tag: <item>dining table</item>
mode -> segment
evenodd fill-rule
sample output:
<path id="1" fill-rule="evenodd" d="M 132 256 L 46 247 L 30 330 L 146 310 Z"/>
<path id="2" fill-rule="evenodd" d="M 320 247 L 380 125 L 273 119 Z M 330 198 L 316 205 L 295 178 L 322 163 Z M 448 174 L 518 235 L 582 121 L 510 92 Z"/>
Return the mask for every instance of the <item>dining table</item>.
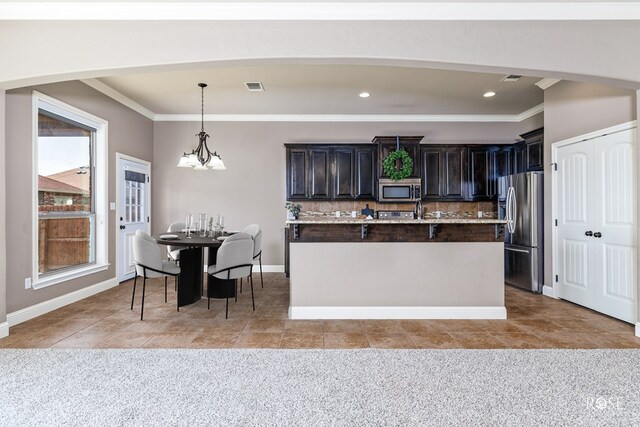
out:
<path id="1" fill-rule="evenodd" d="M 207 236 L 203 237 L 194 232 L 188 238 L 185 232 L 175 232 L 171 233 L 164 233 L 153 236 L 158 244 L 167 246 L 182 247 L 179 260 L 180 270 L 178 292 L 178 306 L 181 307 L 195 303 L 201 299 L 203 294 L 204 252 L 204 248 L 208 248 L 208 260 L 207 265 L 216 265 L 217 250 L 222 244 L 222 240 L 217 237 L 213 237 Z M 221 236 L 223 239 L 235 233 L 228 233 Z M 166 235 L 174 235 L 178 238 L 167 238 Z"/>

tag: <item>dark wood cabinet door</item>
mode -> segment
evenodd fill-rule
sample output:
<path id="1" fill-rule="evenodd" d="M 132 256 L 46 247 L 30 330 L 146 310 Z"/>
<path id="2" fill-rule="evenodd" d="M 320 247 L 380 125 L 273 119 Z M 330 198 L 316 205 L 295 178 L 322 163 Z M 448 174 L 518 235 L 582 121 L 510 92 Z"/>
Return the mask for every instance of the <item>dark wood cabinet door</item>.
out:
<path id="1" fill-rule="evenodd" d="M 524 154 L 523 159 L 524 167 L 523 171 L 539 171 L 543 170 L 543 164 L 544 160 L 543 156 L 544 146 L 544 129 L 542 127 L 520 135 L 524 141 Z"/>
<path id="2" fill-rule="evenodd" d="M 411 176 L 407 178 L 418 178 L 420 175 L 420 170 L 419 165 L 420 159 L 419 154 L 420 146 L 418 143 L 410 142 L 403 142 L 401 137 L 400 148 L 405 150 L 413 161 L 413 170 Z M 397 147 L 395 140 L 392 142 L 382 142 L 379 146 L 379 161 L 378 159 L 379 167 L 379 176 L 382 178 L 388 178 L 388 175 L 384 172 L 382 164 L 384 160 L 391 152 L 396 151 Z"/>
<path id="3" fill-rule="evenodd" d="M 492 198 L 492 193 L 490 159 L 490 149 L 487 147 L 474 147 L 469 149 L 469 198 L 473 200 L 486 200 Z"/>
<path id="4" fill-rule="evenodd" d="M 441 196 L 441 177 L 443 176 L 442 165 L 443 149 L 440 147 L 421 147 L 421 173 L 422 199 L 428 200 L 439 199 Z"/>
<path id="5" fill-rule="evenodd" d="M 530 141 L 525 141 L 526 153 L 526 167 L 527 171 L 539 171 L 543 170 L 543 139 L 541 135 L 540 137 Z"/>
<path id="6" fill-rule="evenodd" d="M 467 168 L 466 155 L 467 149 L 463 147 L 444 147 L 442 154 L 441 196 L 450 200 L 461 200 L 466 198 L 467 194 L 466 184 L 467 180 Z"/>
<path id="7" fill-rule="evenodd" d="M 377 147 L 372 146 L 370 147 L 355 148 L 355 198 L 360 199 L 376 199 L 376 151 Z"/>
<path id="8" fill-rule="evenodd" d="M 308 197 L 307 186 L 307 150 L 303 149 L 295 149 L 287 149 L 287 168 L 286 172 L 287 176 L 287 200 L 305 199 Z"/>
<path id="9" fill-rule="evenodd" d="M 330 149 L 319 149 L 313 148 L 308 150 L 309 172 L 309 198 L 314 199 L 330 199 L 331 195 L 330 191 L 331 187 L 330 183 L 331 181 L 330 157 L 331 151 Z"/>
<path id="10" fill-rule="evenodd" d="M 355 163 L 354 158 L 354 148 L 336 148 L 334 151 L 334 193 L 333 195 L 335 199 L 351 199 L 355 197 L 354 190 L 354 167 Z"/>
<path id="11" fill-rule="evenodd" d="M 513 152 L 513 173 L 515 174 L 520 173 L 526 171 L 525 158 L 525 149 L 523 141 L 522 143 L 518 143 L 514 145 Z"/>
<path id="12" fill-rule="evenodd" d="M 495 150 L 495 173 L 496 177 L 508 176 L 508 175 L 512 174 L 512 159 L 513 149 L 510 145 L 506 147 L 500 147 Z"/>

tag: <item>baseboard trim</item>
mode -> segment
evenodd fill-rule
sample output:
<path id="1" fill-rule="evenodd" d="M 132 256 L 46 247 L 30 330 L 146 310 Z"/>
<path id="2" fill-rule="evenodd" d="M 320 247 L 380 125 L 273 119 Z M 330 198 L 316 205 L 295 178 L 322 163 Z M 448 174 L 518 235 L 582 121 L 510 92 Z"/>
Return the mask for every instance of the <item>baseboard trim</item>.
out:
<path id="1" fill-rule="evenodd" d="M 117 286 L 118 282 L 116 278 L 113 278 L 78 290 L 26 308 L 7 314 L 7 322 L 10 327 L 14 326 L 70 304 Z"/>
<path id="2" fill-rule="evenodd" d="M 637 322 L 635 326 L 635 336 L 640 337 L 640 322 Z"/>
<path id="3" fill-rule="evenodd" d="M 265 273 L 284 273 L 284 265 L 264 265 L 262 266 L 264 274 Z M 258 267 L 254 267 L 254 272 L 259 272 L 259 265 Z"/>
<path id="4" fill-rule="evenodd" d="M 9 323 L 6 321 L 2 323 L 0 323 L 0 339 L 7 337 L 9 334 Z"/>
<path id="5" fill-rule="evenodd" d="M 558 298 L 555 291 L 556 289 L 557 288 L 545 285 L 544 285 L 542 289 L 542 294 L 548 297 L 555 298 L 553 299 L 558 299 Z"/>
<path id="6" fill-rule="evenodd" d="M 289 319 L 507 319 L 506 308 L 498 306 L 492 307 L 413 307 L 409 306 L 381 307 L 336 307 L 304 306 L 300 307 L 289 306 Z"/>

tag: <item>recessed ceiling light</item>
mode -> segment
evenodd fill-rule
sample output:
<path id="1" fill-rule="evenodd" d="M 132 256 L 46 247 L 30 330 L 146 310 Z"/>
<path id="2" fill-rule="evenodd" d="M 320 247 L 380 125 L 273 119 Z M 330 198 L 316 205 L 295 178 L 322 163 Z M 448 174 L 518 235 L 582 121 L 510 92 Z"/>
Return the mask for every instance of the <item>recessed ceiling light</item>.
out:
<path id="1" fill-rule="evenodd" d="M 485 93 L 484 92 L 483 97 L 487 98 L 492 97 L 496 95 L 496 93 L 492 91 L 490 91 Z"/>
<path id="2" fill-rule="evenodd" d="M 370 93 L 366 92 L 361 92 L 359 95 L 359 97 L 363 98 L 367 98 L 370 97 Z"/>

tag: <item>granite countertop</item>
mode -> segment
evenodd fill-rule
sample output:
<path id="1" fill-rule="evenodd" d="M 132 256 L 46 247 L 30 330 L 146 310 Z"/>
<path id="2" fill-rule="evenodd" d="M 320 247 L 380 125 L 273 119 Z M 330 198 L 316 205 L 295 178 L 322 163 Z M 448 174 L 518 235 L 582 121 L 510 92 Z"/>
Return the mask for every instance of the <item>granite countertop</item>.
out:
<path id="1" fill-rule="evenodd" d="M 325 218 L 294 220 L 287 220 L 286 225 L 305 224 L 506 224 L 507 220 L 491 218 L 448 218 L 404 219 L 384 219 L 382 220 L 376 219 L 338 218 L 330 217 L 323 217 Z"/>

